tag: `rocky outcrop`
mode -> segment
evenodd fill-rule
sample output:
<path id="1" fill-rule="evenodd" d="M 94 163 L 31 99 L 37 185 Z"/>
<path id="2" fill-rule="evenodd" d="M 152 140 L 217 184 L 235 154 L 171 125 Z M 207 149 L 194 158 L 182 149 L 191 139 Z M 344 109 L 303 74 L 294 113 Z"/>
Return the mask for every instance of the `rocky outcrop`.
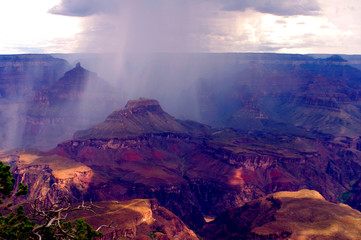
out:
<path id="1" fill-rule="evenodd" d="M 77 63 L 75 67 L 69 71 L 65 73 L 63 77 L 56 81 L 46 94 L 48 96 L 51 105 L 55 105 L 60 103 L 65 100 L 71 102 L 75 100 L 80 100 L 87 94 L 100 94 L 96 97 L 102 97 L 107 98 L 112 96 L 106 95 L 111 93 L 110 87 L 105 81 L 98 77 L 96 73 L 91 72 L 83 68 L 80 63 Z"/>
<path id="2" fill-rule="evenodd" d="M 70 159 L 56 155 L 44 155 L 37 150 L 30 149 L 26 150 L 21 150 L 1 153 L 0 160 L 6 164 L 11 165 L 13 174 L 17 182 L 21 182 L 29 186 L 30 191 L 26 198 L 31 201 L 38 199 L 44 204 L 46 204 L 57 201 L 65 196 L 74 202 L 87 198 L 88 190 L 94 174 L 92 170 L 85 165 Z"/>
<path id="3" fill-rule="evenodd" d="M 159 206 L 158 202 L 154 199 L 135 199 L 121 202 L 117 201 L 99 202 L 95 203 L 94 212 L 84 211 L 77 212 L 74 214 L 70 215 L 70 218 L 83 218 L 96 229 L 101 225 L 110 226 L 109 228 L 105 227 L 100 230 L 103 234 L 102 240 L 131 239 L 161 239 L 168 240 L 175 239 L 194 240 L 198 239 L 195 233 L 191 230 L 175 215 L 164 207 Z"/>
<path id="4" fill-rule="evenodd" d="M 153 99 L 139 98 L 141 99 L 128 101 L 124 109 L 114 111 L 114 112 L 107 117 L 105 121 L 87 130 L 75 132 L 74 139 L 89 139 L 94 138 L 101 139 L 124 138 L 137 136 L 145 134 L 163 133 L 165 132 L 177 134 L 184 134 L 194 136 L 198 134 L 205 135 L 209 131 L 209 127 L 190 121 L 181 121 L 177 120 L 164 111 L 159 104 L 159 102 Z"/>
<path id="5" fill-rule="evenodd" d="M 317 192 L 304 189 L 297 192 L 278 192 L 250 202 L 241 207 L 230 209 L 205 226 L 200 233 L 203 239 L 293 239 L 297 240 L 306 239 L 359 239 L 361 232 L 361 213 L 345 205 L 339 205 L 328 202 Z"/>
<path id="6" fill-rule="evenodd" d="M 50 88 L 39 91 L 35 94 L 33 101 L 29 104 L 25 119 L 25 124 L 22 142 L 22 147 L 34 146 L 43 149 L 48 149 L 55 146 L 60 142 L 71 137 L 76 130 L 90 126 L 102 120 L 104 115 L 108 114 L 113 108 L 114 100 L 116 98 L 112 89 L 105 81 L 99 78 L 96 74 L 85 69 L 78 63 L 76 67 L 65 73 L 63 77 L 57 80 Z"/>
<path id="7" fill-rule="evenodd" d="M 0 137 L 0 148 L 33 147 L 44 149 L 50 149 L 60 142 L 70 138 L 76 130 L 83 129 L 103 120 L 105 116 L 115 108 L 117 98 L 112 88 L 96 74 L 85 69 L 78 63 L 73 69 L 69 70 L 71 67 L 65 60 L 54 58 L 49 55 L 9 55 L 0 57 L 0 129 L 2 133 Z"/>

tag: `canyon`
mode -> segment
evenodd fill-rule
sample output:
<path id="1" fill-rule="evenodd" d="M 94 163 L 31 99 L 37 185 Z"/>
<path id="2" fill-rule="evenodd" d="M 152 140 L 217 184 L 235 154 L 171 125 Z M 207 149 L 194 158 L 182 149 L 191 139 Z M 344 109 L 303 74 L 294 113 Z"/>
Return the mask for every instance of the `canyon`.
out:
<path id="1" fill-rule="evenodd" d="M 159 66 L 149 70 L 149 95 L 159 97 L 159 102 L 153 98 L 138 98 L 124 103 L 124 89 L 118 89 L 78 63 L 73 69 L 66 61 L 47 56 L 42 56 L 50 67 L 38 70 L 46 79 L 23 89 L 16 95 L 16 81 L 4 80 L 1 102 L 2 142 L 0 160 L 11 166 L 17 181 L 29 185 L 29 194 L 21 202 L 39 199 L 45 202 L 51 202 L 66 196 L 74 203 L 85 201 L 112 206 L 115 202 L 142 199 L 142 204 L 154 206 L 161 212 L 170 211 L 165 218 L 171 218 L 177 229 L 191 239 L 195 237 L 193 230 L 206 239 L 210 239 L 215 227 L 234 221 L 230 215 L 237 213 L 246 214 L 247 206 L 269 212 L 257 227 L 239 233 L 259 239 L 266 236 L 281 239 L 292 234 L 299 236 L 299 231 L 282 225 L 281 233 L 272 233 L 267 225 L 280 208 L 279 203 L 287 205 L 287 201 L 275 194 L 281 191 L 315 190 L 325 204 L 345 203 L 360 211 L 361 177 L 361 119 L 361 71 L 339 55 L 320 59 L 305 55 L 277 54 L 238 54 L 180 56 L 197 64 L 191 64 L 189 79 L 173 85 L 165 75 L 159 75 L 159 68 L 168 58 L 167 54 L 158 56 Z M 139 234 L 148 235 L 161 227 L 153 226 L 140 227 Z M 109 236 L 126 237 L 120 230 L 109 231 Z M 136 237 L 137 224 L 133 223 L 130 238 Z M 31 62 L 31 56 L 19 56 L 18 61 Z M 18 65 L 12 62 L 3 56 L 3 65 Z M 228 239 L 224 232 L 214 233 L 220 239 Z M 28 70 L 24 67 L 17 70 L 24 76 Z M 202 69 L 196 75 L 193 67 Z M 164 225 L 158 236 L 166 232 Z M 173 93 L 176 100 L 167 100 Z M 313 199 L 316 193 L 312 192 L 311 196 L 305 197 Z M 176 69 L 181 77 L 183 69 Z M 176 238 L 168 232 L 169 239 Z M 205 223 L 210 219 L 215 219 L 212 223 Z M 15 98 L 18 105 L 13 109 Z M 137 94 L 144 93 L 143 87 Z M 291 193 L 287 198 L 295 198 Z"/>

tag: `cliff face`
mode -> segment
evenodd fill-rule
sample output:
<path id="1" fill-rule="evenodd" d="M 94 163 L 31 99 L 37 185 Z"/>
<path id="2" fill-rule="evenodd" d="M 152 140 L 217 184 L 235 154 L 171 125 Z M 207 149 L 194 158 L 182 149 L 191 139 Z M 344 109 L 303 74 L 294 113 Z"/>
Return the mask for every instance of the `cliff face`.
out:
<path id="1" fill-rule="evenodd" d="M 21 145 L 27 110 L 30 100 L 36 92 L 49 87 L 67 70 L 71 67 L 69 65 L 65 60 L 54 58 L 49 55 L 1 55 L 0 58 L 0 141 L 0 148 L 13 148 Z"/>
<path id="2" fill-rule="evenodd" d="M 64 196 L 68 197 L 73 201 L 78 201 L 85 198 L 87 196 L 89 188 L 89 184 L 92 180 L 94 174 L 92 170 L 85 165 L 65 157 L 54 155 L 44 155 L 37 150 L 29 149 L 7 152 L 1 152 L 0 159 L 4 163 L 12 166 L 14 176 L 18 182 L 22 182 L 28 185 L 30 190 L 26 198 L 33 200 L 38 199 L 46 203 L 54 202 Z"/>
<path id="3" fill-rule="evenodd" d="M 50 55 L 32 55 L 0 55 L 0 98 L 18 98 L 22 99 L 24 96 L 28 96 L 32 94 L 34 90 L 50 86 L 67 70 L 71 68 L 65 60 L 51 57 Z"/>
<path id="4" fill-rule="evenodd" d="M 339 205 L 328 202 L 316 191 L 305 190 L 301 190 L 297 192 L 279 192 L 250 202 L 241 207 L 230 209 L 205 226 L 201 232 L 203 239 L 309 239 L 358 239 L 361 233 L 360 223 L 361 219 L 361 213 L 345 205 Z"/>
<path id="5" fill-rule="evenodd" d="M 202 122 L 241 129 L 245 131 L 252 131 L 256 130 L 263 131 L 280 132 L 285 125 L 291 134 L 302 129 L 309 132 L 331 134 L 335 136 L 343 136 L 356 137 L 360 135 L 360 120 L 361 114 L 359 107 L 361 71 L 349 65 L 347 61 L 338 56 L 333 56 L 326 59 L 318 59 L 306 58 L 302 60 L 289 58 L 287 62 L 282 55 L 280 61 L 263 60 L 261 54 L 260 59 L 248 62 L 244 68 L 226 77 L 203 79 L 198 82 L 198 98 L 200 105 Z"/>

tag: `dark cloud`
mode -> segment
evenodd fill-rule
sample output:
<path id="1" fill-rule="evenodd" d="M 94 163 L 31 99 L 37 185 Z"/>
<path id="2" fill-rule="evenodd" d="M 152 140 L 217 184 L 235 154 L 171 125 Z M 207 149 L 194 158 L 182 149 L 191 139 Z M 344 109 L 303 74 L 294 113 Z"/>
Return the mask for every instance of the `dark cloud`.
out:
<path id="1" fill-rule="evenodd" d="M 230 11 L 244 11 L 248 9 L 252 9 L 259 12 L 272 14 L 281 16 L 304 15 L 317 15 L 320 9 L 320 8 L 316 0 L 241 0 L 243 1 L 235 0 L 222 1 L 224 6 L 223 10 Z"/>
<path id="2" fill-rule="evenodd" d="M 272 14 L 281 16 L 304 15 L 318 15 L 320 8 L 317 0 L 241 0 L 203 0 L 199 1 L 195 0 L 154 0 L 150 1 L 140 0 L 131 0 L 135 4 L 142 5 L 148 8 L 151 8 L 158 5 L 176 4 L 180 6 L 182 5 L 197 4 L 200 2 L 211 4 L 216 2 L 220 4 L 222 10 L 229 11 L 244 11 L 248 9 L 252 9 L 259 12 Z M 119 0 L 62 0 L 60 4 L 55 6 L 49 10 L 50 13 L 71 16 L 89 16 L 101 13 L 116 13 L 121 5 L 128 4 L 127 1 Z"/>
<path id="3" fill-rule="evenodd" d="M 76 16 L 83 17 L 90 16 L 103 13 L 104 14 L 118 14 L 123 9 L 138 7 L 140 10 L 145 9 L 152 11 L 156 9 L 163 9 L 170 5 L 176 5 L 182 8 L 186 6 L 199 4 L 199 2 L 209 2 L 209 0 L 203 0 L 199 1 L 195 0 L 61 0 L 61 2 L 49 10 L 50 13 L 55 14 L 70 16 Z"/>
<path id="4" fill-rule="evenodd" d="M 101 13 L 110 13 L 115 12 L 118 8 L 119 1 L 115 0 L 62 0 L 60 4 L 55 6 L 49 10 L 50 13 L 55 14 L 70 16 L 79 16 L 83 17 Z"/>

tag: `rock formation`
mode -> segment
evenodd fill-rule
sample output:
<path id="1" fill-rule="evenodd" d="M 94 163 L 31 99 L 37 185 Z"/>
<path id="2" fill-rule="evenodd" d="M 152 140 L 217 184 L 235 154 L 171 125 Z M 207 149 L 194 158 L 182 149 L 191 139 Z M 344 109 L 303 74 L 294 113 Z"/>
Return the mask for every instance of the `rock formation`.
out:
<path id="1" fill-rule="evenodd" d="M 152 99 L 140 98 L 141 99 L 128 101 L 124 109 L 114 111 L 113 113 L 108 116 L 104 122 L 94 126 L 88 130 L 75 132 L 74 139 L 102 139 L 123 138 L 139 136 L 145 134 L 170 133 L 177 134 L 190 135 L 194 136 L 198 134 L 204 135 L 209 129 L 209 127 L 190 121 L 180 121 L 171 116 L 162 109 L 158 101 Z"/>
<path id="2" fill-rule="evenodd" d="M 114 110 L 115 95 L 108 83 L 101 79 L 96 74 L 85 69 L 78 63 L 76 67 L 67 72 L 49 88 L 36 92 L 32 102 L 30 102 L 26 115 L 22 144 L 23 147 L 31 146 L 46 149 L 56 146 L 56 144 L 71 137 L 75 131 L 84 127 L 89 126 L 103 120 L 105 115 Z"/>
<path id="3" fill-rule="evenodd" d="M 301 190 L 297 192 L 278 192 L 250 202 L 241 207 L 230 209 L 205 226 L 201 232 L 202 239 L 259 239 L 293 239 L 297 240 L 306 239 L 359 239 L 361 232 L 361 213 L 353 209 L 346 205 L 327 202 L 317 191 Z"/>

